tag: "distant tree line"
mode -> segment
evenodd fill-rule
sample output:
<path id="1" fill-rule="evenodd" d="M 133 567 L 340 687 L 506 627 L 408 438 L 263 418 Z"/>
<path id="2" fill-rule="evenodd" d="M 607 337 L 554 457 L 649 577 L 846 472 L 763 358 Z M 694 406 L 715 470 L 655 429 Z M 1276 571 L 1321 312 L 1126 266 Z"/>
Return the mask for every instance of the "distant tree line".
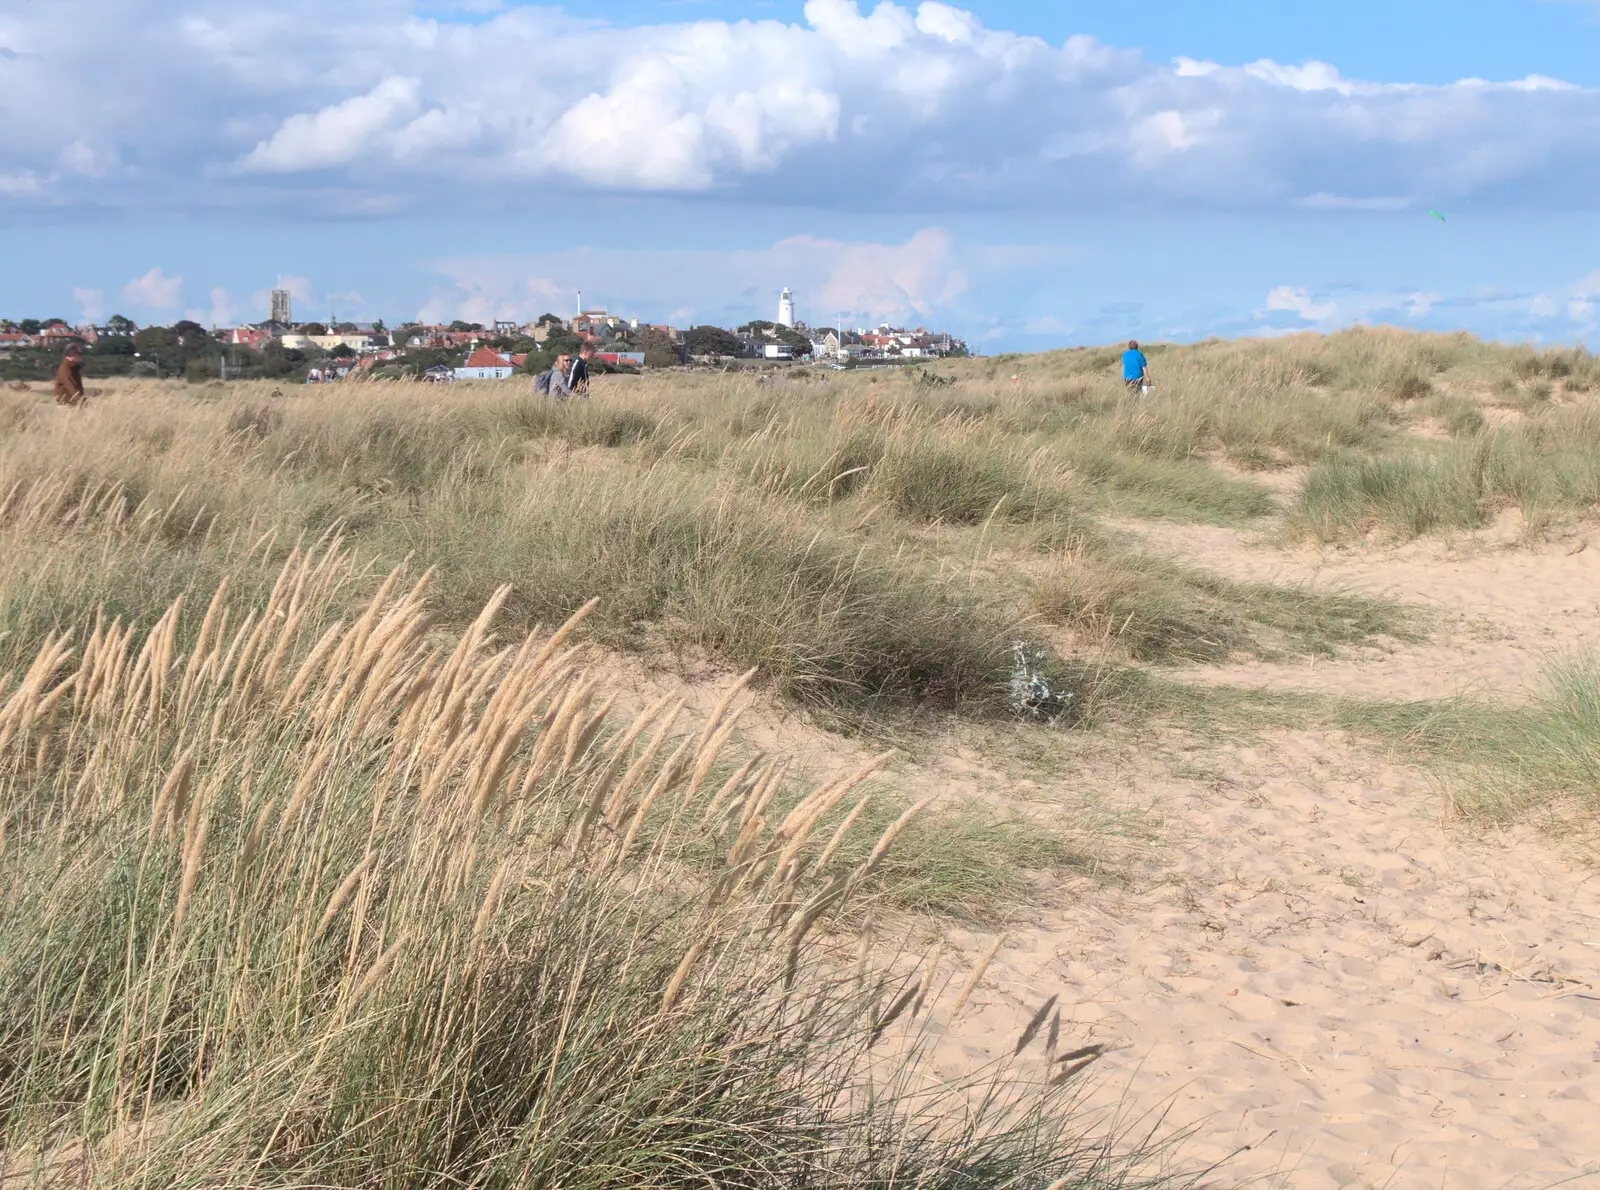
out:
<path id="1" fill-rule="evenodd" d="M 228 342 L 190 319 L 169 326 L 138 329 L 120 313 L 107 320 L 108 334 L 85 346 L 85 374 L 90 377 L 138 376 L 187 379 L 196 383 L 218 378 L 302 380 L 310 369 L 331 361 L 350 361 L 358 354 L 343 344 L 328 351 L 312 346 L 292 349 L 273 339 L 260 350 Z M 604 352 L 641 352 L 646 367 L 669 367 L 682 363 L 685 355 L 742 357 L 760 354 L 760 341 L 784 342 L 800 355 L 810 350 L 810 340 L 801 332 L 764 320 L 754 320 L 735 332 L 711 324 L 692 327 L 679 339 L 652 327 L 617 327 L 597 347 Z M 481 335 L 480 342 L 505 354 L 525 356 L 524 371 L 534 374 L 549 369 L 560 354 L 576 354 L 586 342 L 557 315 L 546 311 L 533 324 L 543 335 L 542 340 L 527 334 L 495 335 L 482 324 L 459 319 L 448 325 L 451 333 Z M 417 323 L 405 323 L 390 332 L 381 322 L 372 324 L 374 333 L 389 336 L 397 355 L 376 368 L 377 376 L 417 375 L 439 365 L 461 367 L 470 353 L 470 347 L 407 346 L 424 331 Z M 0 380 L 46 380 L 52 376 L 61 356 L 61 338 L 46 347 L 29 347 L 0 355 Z M 312 322 L 296 327 L 302 336 L 356 333 L 354 324 Z M 0 329 L 35 336 L 54 320 L 29 318 L 16 322 L 0 319 Z M 596 361 L 595 371 L 610 371 L 609 365 Z"/>
<path id="2" fill-rule="evenodd" d="M 330 354 L 317 348 L 291 349 L 274 340 L 259 351 L 240 345 L 227 344 L 193 320 L 182 320 L 168 327 L 148 326 L 131 334 L 115 333 L 85 344 L 84 373 L 89 378 L 124 376 L 162 378 L 181 377 L 197 383 L 218 378 L 225 373 L 231 378 L 303 379 L 310 368 L 330 358 Z M 63 346 L 57 344 L 19 349 L 0 357 L 0 380 L 48 380 L 59 364 Z M 38 334 L 44 323 L 25 319 L 14 327 L 23 334 Z M 118 315 L 107 326 L 120 333 L 133 325 Z M 347 348 L 333 352 L 346 358 L 355 355 Z"/>

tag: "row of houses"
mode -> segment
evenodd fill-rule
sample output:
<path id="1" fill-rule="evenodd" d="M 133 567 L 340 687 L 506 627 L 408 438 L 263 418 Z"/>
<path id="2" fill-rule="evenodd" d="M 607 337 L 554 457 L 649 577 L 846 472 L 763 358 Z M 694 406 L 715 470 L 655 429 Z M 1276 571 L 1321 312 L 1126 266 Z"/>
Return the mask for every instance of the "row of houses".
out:
<path id="1" fill-rule="evenodd" d="M 812 340 L 812 353 L 815 358 L 906 359 L 925 359 L 965 353 L 966 344 L 944 332 L 931 333 L 922 328 L 911 330 L 882 324 L 877 330 L 832 331 Z"/>
<path id="2" fill-rule="evenodd" d="M 41 324 L 37 331 L 24 331 L 12 324 L 0 324 L 0 355 L 37 349 L 58 350 L 75 341 L 80 341 L 91 346 L 106 338 L 129 337 L 137 328 L 132 322 L 117 322 L 103 326 L 88 324 L 73 326 L 63 320 L 53 319 Z"/>
<path id="3" fill-rule="evenodd" d="M 486 338 L 521 338 L 544 344 L 556 328 L 570 333 L 597 350 L 598 359 L 616 366 L 643 366 L 643 353 L 632 349 L 647 332 L 674 344 L 683 344 L 686 333 L 671 325 L 642 325 L 638 319 L 624 319 L 600 309 L 588 309 L 561 323 L 549 318 L 534 324 L 499 319 L 489 328 L 466 330 L 444 325 L 407 325 L 394 335 L 379 324 L 294 325 L 273 321 L 212 331 L 221 342 L 259 352 L 275 342 L 290 350 L 315 349 L 344 356 L 350 362 L 333 364 L 340 374 L 377 367 L 394 360 L 405 350 L 428 349 L 472 353 L 461 366 L 448 369 L 454 379 L 504 378 L 522 366 L 523 359 L 483 345 Z M 776 324 L 755 324 L 739 332 L 743 353 L 777 361 L 801 359 L 916 360 L 966 352 L 965 343 L 949 335 L 882 325 L 873 330 L 830 330 L 814 332 L 798 321 L 781 330 Z M 75 339 L 92 345 L 108 337 L 132 335 L 138 328 L 131 321 L 118 317 L 106 326 L 71 326 L 62 320 L 51 320 L 26 333 L 10 323 L 0 323 L 0 355 L 31 349 L 59 349 Z"/>

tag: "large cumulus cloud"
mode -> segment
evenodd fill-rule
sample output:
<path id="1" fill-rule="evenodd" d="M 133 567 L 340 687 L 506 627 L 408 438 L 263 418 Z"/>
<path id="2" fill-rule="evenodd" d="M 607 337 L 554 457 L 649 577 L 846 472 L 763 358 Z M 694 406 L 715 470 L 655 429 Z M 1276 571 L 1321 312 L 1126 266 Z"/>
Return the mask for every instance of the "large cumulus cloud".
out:
<path id="1" fill-rule="evenodd" d="M 307 0 L 57 0 L 0 14 L 0 206 L 157 203 L 175 208 L 280 205 L 342 213 L 381 212 L 441 202 L 519 207 L 550 190 L 704 194 L 850 208 L 1090 207 L 1134 203 L 1219 207 L 1390 206 L 1463 200 L 1552 206 L 1580 202 L 1600 178 L 1600 92 L 1542 79 L 1428 85 L 1348 80 L 1329 64 L 1156 62 L 1079 37 L 1060 45 L 984 26 L 971 14 L 937 0 L 862 9 L 856 0 L 807 0 L 804 23 L 699 21 L 610 28 L 551 8 L 513 7 L 466 24 L 421 16 L 416 0 L 346 0 L 332 7 Z"/>

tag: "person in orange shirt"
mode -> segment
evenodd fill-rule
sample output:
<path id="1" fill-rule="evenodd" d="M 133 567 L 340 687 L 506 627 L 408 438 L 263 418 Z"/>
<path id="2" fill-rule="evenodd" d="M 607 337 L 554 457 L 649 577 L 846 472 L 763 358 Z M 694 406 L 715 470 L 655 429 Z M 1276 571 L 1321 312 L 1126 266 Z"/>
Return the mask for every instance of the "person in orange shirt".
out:
<path id="1" fill-rule="evenodd" d="M 68 406 L 84 405 L 86 396 L 82 380 L 82 361 L 85 349 L 77 342 L 68 346 L 55 376 L 54 389 L 56 404 Z"/>

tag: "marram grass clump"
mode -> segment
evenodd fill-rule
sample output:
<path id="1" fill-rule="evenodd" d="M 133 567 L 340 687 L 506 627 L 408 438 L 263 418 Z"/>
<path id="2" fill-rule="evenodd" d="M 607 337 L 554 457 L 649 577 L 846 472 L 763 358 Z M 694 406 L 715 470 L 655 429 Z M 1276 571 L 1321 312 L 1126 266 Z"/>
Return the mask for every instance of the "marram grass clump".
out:
<path id="1" fill-rule="evenodd" d="M 291 553 L 265 602 L 234 599 L 225 584 L 201 607 L 175 603 L 148 632 L 115 619 L 61 632 L 0 685 L 0 1149 L 7 1173 L 41 1184 L 104 1186 L 770 1187 L 1135 1185 L 1150 1161 L 1076 1139 L 1060 1110 L 1060 1085 L 1036 1092 L 998 1072 L 988 1090 L 913 1091 L 901 1065 L 868 1054 L 891 1028 L 910 1028 L 928 998 L 931 970 L 910 976 L 921 995 L 832 959 L 825 938 L 873 888 L 883 861 L 921 807 L 903 811 L 866 847 L 853 843 L 874 761 L 774 812 L 783 765 L 762 756 L 726 771 L 736 706 L 731 695 L 701 724 L 684 724 L 682 704 L 656 702 L 624 722 L 569 643 L 580 615 L 554 633 L 500 640 L 492 629 L 504 589 L 460 632 L 440 633 L 429 618 L 430 578 L 407 585 L 396 571 L 346 617 L 326 623 L 327 604 L 350 584 L 353 558 L 333 546 Z"/>

